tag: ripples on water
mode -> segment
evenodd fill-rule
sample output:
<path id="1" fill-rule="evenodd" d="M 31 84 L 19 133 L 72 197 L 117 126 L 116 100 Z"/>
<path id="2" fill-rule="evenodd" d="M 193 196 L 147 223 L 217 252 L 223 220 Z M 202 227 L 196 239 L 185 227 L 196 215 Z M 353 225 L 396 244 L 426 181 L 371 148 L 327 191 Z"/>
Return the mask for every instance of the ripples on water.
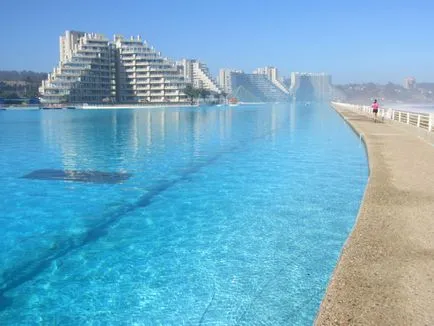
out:
<path id="1" fill-rule="evenodd" d="M 180 108 L 141 110 L 0 112 L 0 182 L 3 194 L 0 204 L 1 267 L 0 274 L 0 320 L 6 324 L 117 325 L 121 324 L 166 325 L 228 325 L 237 324 L 304 325 L 312 323 L 342 246 L 354 223 L 367 178 L 367 163 L 363 146 L 347 125 L 328 106 L 273 105 L 204 108 L 198 109 Z M 128 179 L 118 184 L 77 182 L 69 180 L 36 180 L 19 178 L 34 171 L 45 169 L 60 171 L 97 171 L 130 175 Z"/>

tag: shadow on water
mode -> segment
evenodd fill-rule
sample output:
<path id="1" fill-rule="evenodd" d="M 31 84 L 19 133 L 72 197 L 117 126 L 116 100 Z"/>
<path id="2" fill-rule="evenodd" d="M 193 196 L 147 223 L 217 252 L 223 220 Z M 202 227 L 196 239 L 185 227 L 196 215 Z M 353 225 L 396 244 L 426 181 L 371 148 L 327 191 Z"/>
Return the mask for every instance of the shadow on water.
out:
<path id="1" fill-rule="evenodd" d="M 122 183 L 130 178 L 131 174 L 128 173 L 118 172 L 85 171 L 67 170 L 44 169 L 40 170 L 37 170 L 21 177 L 26 179 L 47 180 L 60 180 L 80 182 L 95 183 L 104 184 L 102 183 L 111 184 Z"/>
<path id="2" fill-rule="evenodd" d="M 36 259 L 31 260 L 17 266 L 6 271 L 2 274 L 3 281 L 0 285 L 0 312 L 13 304 L 12 298 L 5 296 L 8 291 L 12 290 L 33 279 L 50 266 L 52 262 L 72 252 L 98 240 L 108 234 L 109 228 L 119 221 L 123 217 L 137 209 L 149 206 L 152 202 L 153 198 L 182 181 L 188 181 L 190 176 L 203 168 L 212 164 L 225 154 L 242 150 L 243 147 L 258 140 L 265 139 L 281 128 L 274 128 L 265 133 L 247 140 L 241 141 L 239 143 L 223 150 L 203 161 L 192 165 L 180 171 L 177 178 L 162 181 L 147 189 L 147 193 L 143 195 L 134 203 L 124 205 L 114 211 L 106 212 L 103 216 L 103 221 L 95 225 L 90 229 L 79 235 L 71 237 L 59 243 Z M 283 125 L 288 121 L 284 121 Z"/>

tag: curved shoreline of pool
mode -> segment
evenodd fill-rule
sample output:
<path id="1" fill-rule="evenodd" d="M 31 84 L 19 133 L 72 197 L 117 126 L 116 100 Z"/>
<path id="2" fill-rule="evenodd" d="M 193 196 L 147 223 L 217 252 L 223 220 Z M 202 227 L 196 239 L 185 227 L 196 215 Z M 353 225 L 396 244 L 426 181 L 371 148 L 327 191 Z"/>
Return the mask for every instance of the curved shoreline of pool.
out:
<path id="1" fill-rule="evenodd" d="M 434 274 L 434 263 L 431 252 L 434 248 L 434 241 L 430 230 L 434 229 L 432 214 L 434 210 L 434 176 L 431 169 L 434 164 L 434 150 L 428 143 L 404 127 L 394 123 L 374 123 L 372 118 L 352 111 L 344 104 L 333 104 L 336 110 L 365 141 L 369 157 L 370 176 L 355 226 L 345 245 L 317 315 L 316 325 L 425 325 L 434 323 L 432 282 Z"/>

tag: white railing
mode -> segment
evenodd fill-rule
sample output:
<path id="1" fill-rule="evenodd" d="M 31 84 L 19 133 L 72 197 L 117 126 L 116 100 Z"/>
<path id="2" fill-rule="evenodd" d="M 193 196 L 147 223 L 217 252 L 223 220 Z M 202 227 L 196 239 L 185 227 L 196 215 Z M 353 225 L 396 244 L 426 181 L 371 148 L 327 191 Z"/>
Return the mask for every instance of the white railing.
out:
<path id="1" fill-rule="evenodd" d="M 384 120 L 390 120 L 424 129 L 430 132 L 434 132 L 434 113 L 420 113 L 407 111 L 388 108 L 379 108 L 378 115 L 379 119 Z M 352 104 L 346 103 L 332 102 L 332 105 L 337 105 L 342 106 L 347 109 L 371 116 L 373 117 L 373 111 L 371 106 L 363 105 Z"/>

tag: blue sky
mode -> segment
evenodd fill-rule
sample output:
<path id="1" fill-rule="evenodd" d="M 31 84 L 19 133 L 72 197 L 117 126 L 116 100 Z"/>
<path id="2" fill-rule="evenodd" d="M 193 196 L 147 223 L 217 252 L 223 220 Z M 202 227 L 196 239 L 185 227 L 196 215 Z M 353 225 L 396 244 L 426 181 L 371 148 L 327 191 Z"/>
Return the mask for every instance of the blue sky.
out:
<path id="1" fill-rule="evenodd" d="M 369 0 L 361 1 L 322 1 L 314 0 L 294 1 L 216 0 L 152 1 L 48 0 L 11 0 L 2 2 L 0 10 L 0 70 L 20 70 L 51 71 L 58 61 L 58 38 L 66 29 L 102 33 L 111 39 L 115 33 L 127 36 L 139 34 L 164 55 L 172 59 L 197 58 L 208 64 L 214 75 L 222 66 L 250 71 L 257 67 L 268 65 L 276 66 L 281 74 L 287 75 L 292 71 L 324 71 L 332 74 L 335 83 L 374 81 L 382 83 L 390 81 L 401 83 L 405 76 L 414 76 L 419 81 L 434 81 L 434 1 Z"/>

